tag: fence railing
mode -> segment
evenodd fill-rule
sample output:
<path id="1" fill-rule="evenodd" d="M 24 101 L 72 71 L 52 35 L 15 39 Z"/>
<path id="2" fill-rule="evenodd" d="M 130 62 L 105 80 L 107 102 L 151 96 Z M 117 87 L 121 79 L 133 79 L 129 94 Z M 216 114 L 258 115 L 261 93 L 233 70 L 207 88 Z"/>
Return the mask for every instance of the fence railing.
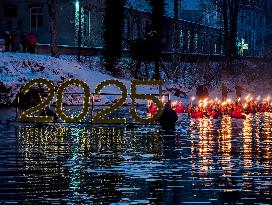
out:
<path id="1" fill-rule="evenodd" d="M 99 94 L 91 93 L 90 110 L 90 116 L 91 120 L 90 121 L 92 124 L 93 120 L 93 114 L 95 110 L 95 108 L 108 107 L 115 103 L 111 101 L 109 102 L 111 103 L 106 104 L 95 102 L 95 96 L 119 96 L 122 94 L 112 93 L 108 93 L 104 92 Z M 19 94 L 16 98 L 17 105 L 15 106 L 16 110 L 15 117 L 15 122 L 21 122 L 17 120 L 20 115 L 20 113 L 19 109 L 24 109 L 24 107 L 19 106 L 20 104 L 20 99 Z M 123 104 L 122 107 L 143 107 L 148 105 L 146 104 L 140 104 L 142 103 L 133 104 L 133 102 L 129 103 L 130 102 L 127 102 Z M 165 102 L 170 100 L 170 95 L 160 94 L 148 94 L 154 96 L 161 98 L 164 97 Z M 66 95 L 84 95 L 84 93 L 72 92 L 67 92 L 63 94 Z M 71 104 L 67 105 L 64 105 L 64 107 L 76 107 L 84 105 L 82 104 Z M 40 95 L 44 95 L 48 94 L 48 92 L 39 92 Z M 50 104 L 50 106 L 55 106 L 55 104 Z M 131 96 L 130 92 L 126 95 Z M 57 123 L 59 122 L 55 122 L 53 123 Z M 145 100 L 140 100 L 143 101 Z"/>

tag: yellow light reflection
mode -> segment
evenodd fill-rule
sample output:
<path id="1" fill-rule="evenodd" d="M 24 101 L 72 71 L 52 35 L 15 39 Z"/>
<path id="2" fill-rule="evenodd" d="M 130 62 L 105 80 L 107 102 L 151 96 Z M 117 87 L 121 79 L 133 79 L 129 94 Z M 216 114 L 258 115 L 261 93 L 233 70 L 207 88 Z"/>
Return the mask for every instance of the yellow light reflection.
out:
<path id="1" fill-rule="evenodd" d="M 219 152 L 221 153 L 221 158 L 219 161 L 224 171 L 224 175 L 227 176 L 231 176 L 232 165 L 231 160 L 231 153 L 232 145 L 231 141 L 232 133 L 232 121 L 231 117 L 227 116 L 223 116 L 221 123 L 221 128 L 220 133 L 218 139 Z"/>
<path id="2" fill-rule="evenodd" d="M 208 173 L 210 168 L 210 164 L 214 163 L 212 158 L 213 152 L 213 127 L 212 120 L 208 118 L 200 118 L 202 119 L 195 120 L 191 120 L 191 137 L 192 141 L 191 142 L 192 164 L 192 170 L 196 170 L 198 171 L 200 176 L 205 177 Z M 197 128 L 197 131 L 193 131 L 195 126 L 196 130 Z M 198 135 L 198 139 L 194 138 Z"/>

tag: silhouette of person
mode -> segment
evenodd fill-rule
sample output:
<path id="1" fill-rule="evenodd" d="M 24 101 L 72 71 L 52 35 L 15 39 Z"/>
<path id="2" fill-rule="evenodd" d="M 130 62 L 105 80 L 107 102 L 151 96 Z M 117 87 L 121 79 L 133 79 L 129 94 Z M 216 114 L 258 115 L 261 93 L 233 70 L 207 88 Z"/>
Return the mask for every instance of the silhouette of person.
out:
<path id="1" fill-rule="evenodd" d="M 200 99 L 202 100 L 209 97 L 209 94 L 208 89 L 206 85 L 199 85 L 196 89 L 196 96 Z"/>
<path id="2" fill-rule="evenodd" d="M 236 98 L 241 98 L 242 94 L 242 93 L 244 89 L 240 84 L 237 84 L 235 87 L 236 94 Z"/>
<path id="3" fill-rule="evenodd" d="M 162 114 L 159 118 L 158 121 L 160 124 L 162 129 L 166 131 L 171 131 L 175 130 L 175 124 L 178 119 L 178 116 L 176 112 L 172 109 L 171 105 L 171 101 L 168 101 L 165 105 L 165 107 Z"/>
<path id="4" fill-rule="evenodd" d="M 222 93 L 222 99 L 223 101 L 227 99 L 229 90 L 225 83 L 222 83 L 221 89 Z"/>
<path id="5" fill-rule="evenodd" d="M 25 32 L 23 32 L 20 38 L 20 41 L 22 48 L 23 53 L 26 53 L 27 49 L 28 34 Z"/>

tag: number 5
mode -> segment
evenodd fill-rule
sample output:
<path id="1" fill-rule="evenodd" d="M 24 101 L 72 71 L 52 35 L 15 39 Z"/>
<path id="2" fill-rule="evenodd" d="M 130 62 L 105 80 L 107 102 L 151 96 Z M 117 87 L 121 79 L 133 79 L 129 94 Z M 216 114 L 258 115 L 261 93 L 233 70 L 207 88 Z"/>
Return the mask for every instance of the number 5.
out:
<path id="1" fill-rule="evenodd" d="M 130 110 L 130 111 L 132 118 L 135 122 L 142 123 L 153 123 L 161 116 L 163 109 L 163 104 L 159 99 L 154 96 L 150 94 L 137 94 L 136 91 L 137 86 L 142 85 L 146 85 L 159 86 L 163 84 L 165 82 L 162 80 L 132 80 L 131 85 L 131 91 L 132 107 Z M 136 110 L 134 106 L 136 99 L 148 100 L 152 100 L 157 106 L 158 107 L 158 111 L 153 117 L 148 119 L 144 119 L 138 116 Z"/>

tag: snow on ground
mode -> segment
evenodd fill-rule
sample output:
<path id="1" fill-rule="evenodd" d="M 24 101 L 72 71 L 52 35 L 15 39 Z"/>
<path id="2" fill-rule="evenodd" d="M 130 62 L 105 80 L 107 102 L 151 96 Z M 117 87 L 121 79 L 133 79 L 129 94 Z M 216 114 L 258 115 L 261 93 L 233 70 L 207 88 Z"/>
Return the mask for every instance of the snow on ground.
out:
<path id="1" fill-rule="evenodd" d="M 19 53 L 0 53 L 0 82 L 9 87 L 12 87 L 10 98 L 13 101 L 17 93 L 24 84 L 32 79 L 40 78 L 44 78 L 52 80 L 55 82 L 55 86 L 59 84 L 58 82 L 72 78 L 75 79 L 79 79 L 85 81 L 90 87 L 92 93 L 99 83 L 105 80 L 112 79 L 116 79 L 111 76 L 100 72 L 101 68 L 101 64 L 98 58 L 94 58 L 92 64 L 95 68 L 90 69 L 90 67 L 83 64 L 78 63 L 75 59 L 70 56 L 63 56 L 59 58 L 53 58 L 48 55 L 38 55 Z M 138 89 L 139 93 L 158 93 L 158 88 L 154 87 L 153 89 L 145 86 Z M 105 87 L 102 92 L 116 94 L 121 92 L 117 87 L 113 86 Z M 126 79 L 117 79 L 123 82 L 126 86 L 128 90 L 128 93 L 130 93 L 130 80 Z M 67 90 L 70 92 L 81 92 L 80 88 L 73 87 Z M 108 99 L 102 99 L 102 103 L 108 100 L 112 100 L 112 96 L 107 96 Z"/>
<path id="2" fill-rule="evenodd" d="M 9 93 L 10 100 L 14 100 L 16 95 L 22 86 L 31 79 L 40 78 L 46 78 L 54 81 L 56 86 L 58 86 L 60 82 L 70 78 L 84 80 L 90 87 L 92 93 L 97 85 L 101 82 L 108 79 L 116 79 L 109 75 L 102 72 L 103 71 L 101 62 L 99 57 L 92 57 L 91 63 L 77 63 L 75 56 L 62 56 L 59 58 L 53 58 L 48 55 L 38 55 L 19 53 L 0 53 L 0 86 L 2 82 L 6 86 L 12 88 L 10 95 Z M 258 78 L 264 76 L 263 74 L 259 72 L 255 65 L 251 63 L 248 73 L 256 73 L 256 75 L 252 77 L 251 82 L 248 82 L 246 75 L 233 77 L 234 76 L 223 76 L 224 81 L 232 92 L 230 93 L 230 97 L 235 98 L 235 84 L 240 83 L 246 90 L 243 95 L 250 93 L 256 96 L 260 95 L 264 96 L 269 95 L 271 88 L 271 81 L 260 78 L 258 81 Z M 164 88 L 169 90 L 172 94 L 171 98 L 176 100 L 181 98 L 174 96 L 175 90 L 181 90 L 185 91 L 188 96 L 189 97 L 181 99 L 187 104 L 191 96 L 195 95 L 195 85 L 190 90 L 183 90 L 178 84 L 173 84 L 170 80 L 166 80 Z M 136 90 L 139 93 L 158 94 L 158 87 L 151 87 L 143 86 Z M 221 97 L 221 93 L 220 89 L 221 83 L 210 89 L 210 97 Z M 105 88 L 102 92 L 111 93 L 116 94 L 121 92 L 116 86 L 110 86 Z M 101 97 L 100 103 L 111 101 L 120 96 L 108 96 L 110 95 Z M 125 84 L 129 94 L 130 92 L 130 80 L 128 76 L 127 79 L 118 79 Z M 76 87 L 71 87 L 66 91 L 71 92 L 81 92 L 82 90 Z M 188 70 L 188 71 L 191 76 L 196 75 L 190 72 L 193 67 Z M 71 103 L 75 103 L 74 99 L 70 99 Z M 164 92 L 164 94 L 168 94 L 170 92 Z M 129 97 L 127 101 L 131 101 Z M 182 85 L 184 89 L 186 87 Z"/>
<path id="3" fill-rule="evenodd" d="M 109 75 L 103 74 L 97 71 L 92 71 L 76 62 L 66 60 L 61 58 L 59 59 L 55 58 L 45 55 L 37 55 L 25 54 L 1 53 L 0 56 L 1 77 L 1 81 L 7 84 L 15 83 L 16 82 L 22 84 L 29 80 L 42 77 L 50 79 L 54 81 L 58 81 L 62 78 L 77 78 L 87 82 L 91 85 L 96 85 L 103 80 L 111 78 Z"/>

